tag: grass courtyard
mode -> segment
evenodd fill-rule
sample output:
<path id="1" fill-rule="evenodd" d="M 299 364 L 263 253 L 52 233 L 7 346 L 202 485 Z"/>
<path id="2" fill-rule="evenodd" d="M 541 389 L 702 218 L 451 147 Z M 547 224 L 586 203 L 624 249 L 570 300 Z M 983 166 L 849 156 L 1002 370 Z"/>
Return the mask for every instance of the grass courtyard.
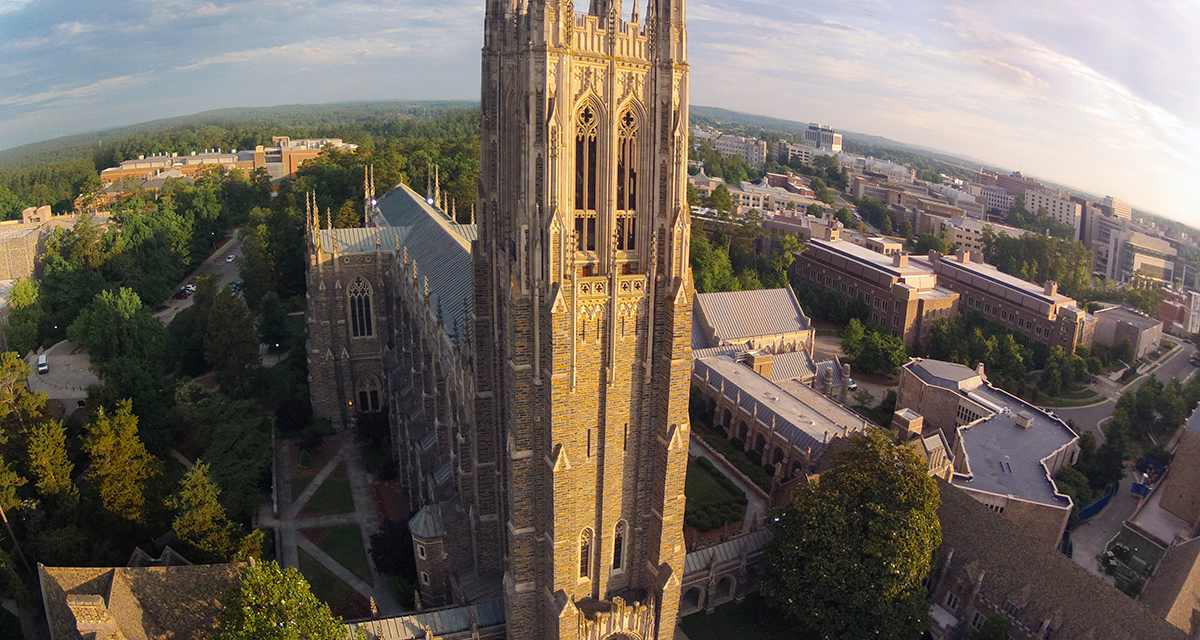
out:
<path id="1" fill-rule="evenodd" d="M 300 532 L 339 564 L 368 584 L 373 584 L 359 524 L 345 524 L 330 527 L 313 529 L 305 529 Z"/>
<path id="2" fill-rule="evenodd" d="M 717 470 L 711 461 L 705 458 L 695 458 L 688 463 L 685 493 L 687 500 L 685 517 L 687 525 L 701 531 L 710 531 L 731 522 L 740 521 L 743 516 L 743 509 L 747 502 L 746 496 L 736 485 Z"/>
<path id="3" fill-rule="evenodd" d="M 767 607 L 756 595 L 748 596 L 742 603 L 731 602 L 718 607 L 711 614 L 697 613 L 685 617 L 679 625 L 690 640 L 724 640 L 735 637 L 739 640 L 775 640 L 795 637 L 795 629 L 780 618 L 778 614 Z"/>
<path id="4" fill-rule="evenodd" d="M 299 570 L 309 583 L 314 596 L 328 604 L 335 615 L 351 619 L 369 615 L 369 603 L 365 598 L 340 579 L 309 554 L 302 549 L 298 549 Z"/>

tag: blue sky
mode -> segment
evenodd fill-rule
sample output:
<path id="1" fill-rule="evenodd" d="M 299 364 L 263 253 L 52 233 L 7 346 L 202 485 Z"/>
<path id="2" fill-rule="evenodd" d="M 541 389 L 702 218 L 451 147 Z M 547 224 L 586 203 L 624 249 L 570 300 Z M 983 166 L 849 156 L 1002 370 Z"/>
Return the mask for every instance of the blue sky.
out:
<path id="1" fill-rule="evenodd" d="M 773 0 L 691 0 L 688 6 L 693 103 L 830 125 L 957 153 L 1100 194 L 1112 194 L 1148 210 L 1200 225 L 1200 41 L 1200 3 L 1190 0 L 1002 0 Z M 484 0 L 0 0 L 0 148 L 85 131 L 225 107 L 383 99 L 477 99 Z"/>

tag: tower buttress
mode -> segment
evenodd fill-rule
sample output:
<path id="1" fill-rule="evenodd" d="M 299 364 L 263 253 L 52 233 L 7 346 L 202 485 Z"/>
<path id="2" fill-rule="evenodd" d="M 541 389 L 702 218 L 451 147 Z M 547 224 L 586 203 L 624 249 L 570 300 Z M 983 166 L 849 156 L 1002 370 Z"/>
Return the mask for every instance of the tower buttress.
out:
<path id="1" fill-rule="evenodd" d="M 620 0 L 592 0 L 588 14 L 577 15 L 570 0 L 493 1 L 488 4 L 483 55 L 481 157 L 474 264 L 475 268 L 474 336 L 477 426 L 467 465 L 476 469 L 481 564 L 503 570 L 509 637 L 567 639 L 598 637 L 621 631 L 642 639 L 672 638 L 685 553 L 682 532 L 688 432 L 692 287 L 687 250 L 690 240 L 690 211 L 686 203 L 688 80 L 683 0 L 650 0 L 645 25 L 623 22 Z M 623 614 L 592 614 L 598 608 Z"/>

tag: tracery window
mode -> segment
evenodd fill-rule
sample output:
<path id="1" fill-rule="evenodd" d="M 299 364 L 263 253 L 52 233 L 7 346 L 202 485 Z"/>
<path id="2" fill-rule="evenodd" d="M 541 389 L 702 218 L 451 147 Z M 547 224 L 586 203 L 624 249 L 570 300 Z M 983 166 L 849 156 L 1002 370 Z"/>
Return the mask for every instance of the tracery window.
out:
<path id="1" fill-rule="evenodd" d="M 589 105 L 580 110 L 576 126 L 576 145 L 575 164 L 576 170 L 575 203 L 576 216 L 575 225 L 577 251 L 595 251 L 597 238 L 597 196 L 599 175 L 598 142 L 599 119 L 593 107 Z"/>
<path id="2" fill-rule="evenodd" d="M 638 172 L 638 153 L 637 142 L 638 124 L 636 118 L 631 110 L 625 110 L 619 121 L 620 128 L 617 152 L 617 191 L 616 195 L 617 205 L 617 214 L 615 238 L 618 249 L 630 251 L 634 249 L 636 240 Z"/>
<path id="3" fill-rule="evenodd" d="M 580 536 L 579 551 L 579 578 L 590 578 L 592 534 L 591 529 L 585 529 Z"/>
<path id="4" fill-rule="evenodd" d="M 625 521 L 621 521 L 616 524 L 614 538 L 612 570 L 617 571 L 622 570 L 624 565 L 624 557 L 626 526 Z"/>
<path id="5" fill-rule="evenodd" d="M 380 385 L 378 379 L 370 375 L 364 375 L 359 380 L 356 386 L 357 390 L 359 405 L 359 412 L 364 413 L 371 413 L 380 411 Z"/>
<path id="6" fill-rule="evenodd" d="M 348 290 L 349 308 L 352 338 L 373 336 L 373 328 L 371 308 L 371 291 L 368 283 L 359 276 Z"/>

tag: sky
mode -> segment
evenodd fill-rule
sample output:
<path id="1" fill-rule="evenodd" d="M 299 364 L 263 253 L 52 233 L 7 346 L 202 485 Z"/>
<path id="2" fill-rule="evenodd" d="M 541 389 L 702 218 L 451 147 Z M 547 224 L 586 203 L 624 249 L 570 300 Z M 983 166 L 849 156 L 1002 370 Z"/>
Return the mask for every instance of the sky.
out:
<path id="1" fill-rule="evenodd" d="M 1145 210 L 1200 226 L 1200 47 L 1200 2 L 1189 0 L 690 0 L 687 7 L 692 103 L 821 124 L 955 153 L 1100 195 L 1113 195 Z M 0 149 L 75 133 L 228 107 L 398 99 L 478 99 L 484 0 L 0 0 Z"/>

